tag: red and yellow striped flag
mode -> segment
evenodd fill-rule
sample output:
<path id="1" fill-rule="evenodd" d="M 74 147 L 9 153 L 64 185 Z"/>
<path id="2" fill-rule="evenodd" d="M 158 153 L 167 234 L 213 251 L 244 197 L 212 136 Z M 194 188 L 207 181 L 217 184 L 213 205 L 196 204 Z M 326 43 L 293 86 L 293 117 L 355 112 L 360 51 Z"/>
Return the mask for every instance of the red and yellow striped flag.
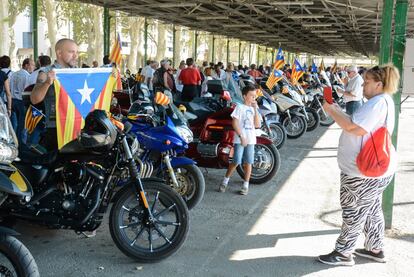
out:
<path id="1" fill-rule="evenodd" d="M 121 41 L 119 33 L 118 34 L 117 39 L 116 39 L 111 51 L 109 58 L 111 61 L 119 66 L 121 65 L 122 60 L 122 56 L 121 52 L 122 48 Z"/>
<path id="2" fill-rule="evenodd" d="M 30 135 L 34 130 L 38 124 L 42 119 L 44 116 L 44 115 L 41 111 L 34 107 L 35 106 L 30 105 L 26 113 L 25 120 L 25 128 Z"/>
<path id="3" fill-rule="evenodd" d="M 266 83 L 266 86 L 271 90 L 275 85 L 278 81 L 282 79 L 282 73 L 280 70 L 284 64 L 284 58 L 282 48 L 280 47 L 277 54 L 275 63 L 273 65 L 273 69 Z"/>

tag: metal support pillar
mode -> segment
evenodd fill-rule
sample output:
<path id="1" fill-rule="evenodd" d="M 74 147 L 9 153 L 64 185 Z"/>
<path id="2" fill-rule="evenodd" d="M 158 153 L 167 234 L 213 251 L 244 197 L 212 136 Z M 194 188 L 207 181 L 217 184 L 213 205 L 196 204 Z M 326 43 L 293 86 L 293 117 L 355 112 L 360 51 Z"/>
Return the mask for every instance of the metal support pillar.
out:
<path id="1" fill-rule="evenodd" d="M 260 47 L 261 46 L 257 45 L 257 57 L 256 62 L 257 68 L 259 66 L 260 52 Z"/>
<path id="2" fill-rule="evenodd" d="M 103 16 L 103 20 L 104 44 L 104 55 L 109 55 L 110 53 L 110 21 L 109 8 L 105 7 L 104 8 Z"/>
<path id="3" fill-rule="evenodd" d="M 33 29 L 32 29 L 33 49 L 33 53 L 34 53 L 33 57 L 34 61 L 36 61 L 38 56 L 38 0 L 32 0 L 32 23 Z"/>
<path id="4" fill-rule="evenodd" d="M 147 18 L 145 18 L 144 23 L 144 65 L 146 65 L 147 60 L 147 56 L 148 40 L 148 25 Z"/>
<path id="5" fill-rule="evenodd" d="M 395 29 L 393 43 L 393 55 L 392 59 L 393 63 L 398 69 L 402 77 L 403 73 L 403 61 L 405 49 L 406 39 L 407 11 L 408 13 L 408 0 L 396 0 L 394 23 Z M 385 228 L 392 228 L 393 199 L 394 193 L 395 175 L 391 182 L 386 189 L 383 194 L 383 207 L 385 223 Z M 392 137 L 393 144 L 397 149 L 398 132 L 401 97 L 402 89 L 402 81 L 400 78 L 400 83 L 399 90 L 393 95 L 395 107 L 395 124 L 394 131 Z"/>
<path id="6" fill-rule="evenodd" d="M 229 39 L 227 39 L 226 52 L 226 57 L 227 65 L 230 61 L 230 50 L 229 43 Z"/>
<path id="7" fill-rule="evenodd" d="M 271 64 L 273 64 L 275 62 L 274 57 L 275 53 L 275 49 L 273 47 L 272 50 L 272 55 Z"/>
<path id="8" fill-rule="evenodd" d="M 391 34 L 392 36 L 392 24 L 393 6 L 394 0 L 383 0 L 382 22 L 381 31 L 380 49 L 379 58 L 379 64 L 384 64 L 389 62 L 390 60 Z"/>
<path id="9" fill-rule="evenodd" d="M 198 34 L 196 30 L 194 32 L 194 52 L 193 54 L 194 60 L 196 63 L 197 57 L 198 39 Z"/>
<path id="10" fill-rule="evenodd" d="M 174 23 L 172 27 L 173 29 L 172 28 L 173 42 L 173 47 L 172 45 L 173 50 L 172 63 L 172 67 L 175 68 L 175 60 L 176 56 L 175 58 L 176 50 L 176 28 Z"/>
<path id="11" fill-rule="evenodd" d="M 250 42 L 249 45 L 249 52 L 248 56 L 249 62 L 248 66 L 250 66 L 252 62 L 251 59 L 251 54 L 252 48 L 251 50 L 252 47 L 250 46 L 252 46 Z"/>
<path id="12" fill-rule="evenodd" d="M 212 56 L 211 60 L 214 64 L 215 62 L 215 39 L 216 39 L 214 35 L 213 34 L 212 43 Z"/>
<path id="13" fill-rule="evenodd" d="M 241 45 L 242 45 L 241 41 L 239 41 L 238 56 L 238 62 L 239 66 L 241 63 Z"/>

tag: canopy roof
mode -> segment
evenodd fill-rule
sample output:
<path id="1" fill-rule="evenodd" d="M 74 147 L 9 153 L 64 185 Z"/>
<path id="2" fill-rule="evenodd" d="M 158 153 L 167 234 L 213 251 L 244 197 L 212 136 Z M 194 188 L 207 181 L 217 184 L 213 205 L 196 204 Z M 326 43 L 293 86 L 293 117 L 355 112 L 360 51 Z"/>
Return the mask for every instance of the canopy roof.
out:
<path id="1" fill-rule="evenodd" d="M 196 30 L 207 31 L 217 35 L 222 35 L 271 47 L 279 47 L 279 42 L 284 49 L 295 52 L 306 52 L 317 55 L 334 55 L 341 54 L 371 56 L 378 53 L 381 32 L 382 0 L 315 0 L 309 1 L 241 0 L 221 1 L 209 0 L 179 1 L 165 0 L 79 0 L 82 2 L 105 6 L 113 10 L 118 10 L 131 15 L 142 16 L 161 20 L 168 23 L 186 26 Z M 414 35 L 414 11 L 413 0 L 409 0 L 407 34 L 410 38 Z"/>

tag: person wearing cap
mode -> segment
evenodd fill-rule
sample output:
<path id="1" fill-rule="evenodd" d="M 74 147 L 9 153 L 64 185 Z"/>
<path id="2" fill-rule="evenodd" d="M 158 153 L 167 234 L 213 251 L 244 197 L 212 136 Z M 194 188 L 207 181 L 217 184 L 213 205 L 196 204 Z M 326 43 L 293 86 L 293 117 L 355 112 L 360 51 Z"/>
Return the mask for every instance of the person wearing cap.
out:
<path id="1" fill-rule="evenodd" d="M 363 102 L 362 103 L 363 93 L 363 85 L 364 81 L 360 74 L 358 74 L 358 68 L 354 65 L 347 67 L 348 80 L 345 86 L 345 90 L 343 92 L 344 97 L 344 101 L 346 104 L 346 114 L 352 115 L 358 108 L 362 106 Z"/>
<path id="2" fill-rule="evenodd" d="M 154 75 L 153 81 L 154 91 L 158 89 L 163 90 L 169 90 L 172 92 L 176 92 L 176 88 L 174 78 L 172 74 L 172 69 L 170 65 L 170 61 L 167 59 L 165 59 L 160 62 L 161 66 L 161 67 L 157 69 Z"/>

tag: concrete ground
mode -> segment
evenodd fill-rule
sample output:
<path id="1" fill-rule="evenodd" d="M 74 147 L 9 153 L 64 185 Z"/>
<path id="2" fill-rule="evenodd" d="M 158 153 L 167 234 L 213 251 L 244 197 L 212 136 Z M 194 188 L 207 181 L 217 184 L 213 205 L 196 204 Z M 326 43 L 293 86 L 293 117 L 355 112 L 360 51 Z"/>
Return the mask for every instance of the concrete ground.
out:
<path id="1" fill-rule="evenodd" d="M 339 172 L 336 160 L 338 139 L 341 131 L 335 124 L 329 128 L 321 127 L 297 140 L 289 140 L 281 151 L 282 163 L 280 173 L 268 184 L 251 186 L 249 196 L 240 196 L 237 192 L 242 180 L 235 175 L 230 181 L 232 185 L 226 193 L 217 193 L 216 189 L 224 174 L 224 170 L 205 170 L 206 192 L 202 203 L 191 212 L 191 226 L 188 238 L 181 250 L 171 257 L 156 264 L 139 264 L 125 256 L 118 250 L 110 238 L 107 221 L 98 229 L 96 237 L 87 239 L 77 235 L 72 231 L 52 230 L 20 222 L 16 229 L 23 234 L 21 238 L 36 258 L 42 276 L 347 276 L 414 276 L 414 146 L 414 98 L 404 102 L 400 120 L 399 145 L 399 168 L 396 179 L 394 202 L 393 229 L 386 231 L 386 255 L 390 260 L 385 264 L 378 264 L 357 256 L 355 267 L 332 267 L 318 263 L 314 257 L 332 250 L 340 229 L 341 218 L 339 202 Z M 357 246 L 362 247 L 363 237 Z"/>

